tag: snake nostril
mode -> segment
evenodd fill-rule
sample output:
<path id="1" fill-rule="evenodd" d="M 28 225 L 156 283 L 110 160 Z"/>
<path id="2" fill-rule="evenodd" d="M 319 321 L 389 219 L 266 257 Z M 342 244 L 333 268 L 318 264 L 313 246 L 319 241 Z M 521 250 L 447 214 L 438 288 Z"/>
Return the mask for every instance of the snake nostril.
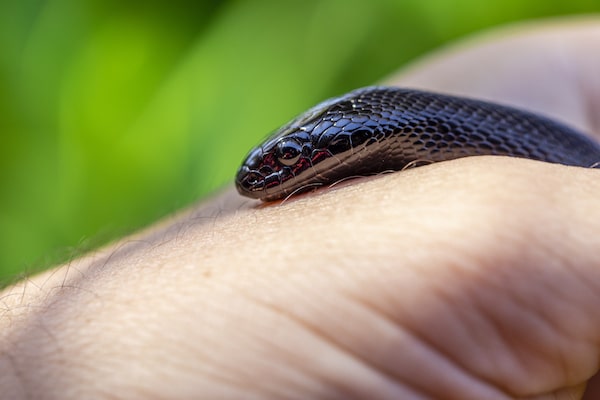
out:
<path id="1" fill-rule="evenodd" d="M 236 179 L 235 184 L 236 188 L 240 194 L 251 197 L 260 198 L 260 194 L 264 192 L 265 186 L 265 177 L 258 171 L 254 170 L 250 170 L 245 166 L 240 169 L 240 170 Z"/>
<path id="2" fill-rule="evenodd" d="M 258 185 L 262 180 L 263 176 L 258 173 L 253 171 L 247 174 L 244 180 L 246 183 L 248 187 L 254 187 Z"/>

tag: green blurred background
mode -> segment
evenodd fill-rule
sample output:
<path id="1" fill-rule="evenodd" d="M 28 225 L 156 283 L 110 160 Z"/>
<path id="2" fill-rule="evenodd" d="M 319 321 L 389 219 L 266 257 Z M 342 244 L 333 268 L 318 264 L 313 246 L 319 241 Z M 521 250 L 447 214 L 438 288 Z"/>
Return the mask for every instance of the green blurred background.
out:
<path id="1" fill-rule="evenodd" d="M 508 0 L 268 1 L 167 1 L 125 2 L 106 0 L 0 0 L 0 282 L 6 284 L 21 275 L 61 262 L 166 215 L 231 182 L 237 166 L 250 147 L 286 120 L 323 98 L 378 81 L 408 61 L 451 40 L 491 26 L 525 19 L 600 11 L 600 0 Z"/>

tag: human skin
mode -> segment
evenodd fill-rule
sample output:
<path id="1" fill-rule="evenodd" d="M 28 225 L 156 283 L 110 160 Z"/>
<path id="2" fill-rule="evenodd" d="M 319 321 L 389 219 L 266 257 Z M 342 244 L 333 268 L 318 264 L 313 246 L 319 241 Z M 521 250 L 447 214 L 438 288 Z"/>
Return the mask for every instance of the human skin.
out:
<path id="1" fill-rule="evenodd" d="M 597 399 L 594 378 L 584 396 L 585 383 L 598 371 L 600 320 L 600 171 L 503 157 L 473 157 L 355 181 L 279 203 L 266 205 L 240 198 L 232 189 L 145 231 L 45 273 L 25 279 L 0 293 L 4 310 L 0 319 L 0 391 L 6 398 L 65 399 L 75 398 L 340 399 Z M 600 20 L 589 19 L 538 24 L 497 33 L 438 53 L 408 68 L 388 82 L 485 98 L 538 110 L 600 137 Z"/>

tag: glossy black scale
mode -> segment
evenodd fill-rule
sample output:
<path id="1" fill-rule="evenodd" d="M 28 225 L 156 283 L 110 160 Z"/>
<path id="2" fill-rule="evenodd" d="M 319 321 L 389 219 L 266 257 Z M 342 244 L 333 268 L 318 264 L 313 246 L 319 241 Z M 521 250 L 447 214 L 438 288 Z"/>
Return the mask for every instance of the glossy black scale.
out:
<path id="1" fill-rule="evenodd" d="M 322 102 L 279 129 L 262 144 L 251 151 L 237 173 L 236 187 L 242 195 L 267 201 L 279 199 L 298 192 L 333 183 L 346 177 L 370 175 L 389 170 L 400 170 L 406 167 L 476 155 L 505 155 L 589 168 L 600 161 L 600 145 L 584 135 L 566 126 L 536 114 L 487 102 L 415 90 L 390 87 L 368 87 L 353 91 L 343 96 Z"/>

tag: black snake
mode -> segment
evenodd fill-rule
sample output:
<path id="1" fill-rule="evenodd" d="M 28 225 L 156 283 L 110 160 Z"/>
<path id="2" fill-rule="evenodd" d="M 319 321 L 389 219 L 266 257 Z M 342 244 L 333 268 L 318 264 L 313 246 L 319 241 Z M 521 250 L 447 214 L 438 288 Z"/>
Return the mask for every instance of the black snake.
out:
<path id="1" fill-rule="evenodd" d="M 242 195 L 267 201 L 278 199 L 319 186 L 330 184 L 348 177 L 370 175 L 391 170 L 400 170 L 406 167 L 476 155 L 505 155 L 576 166 L 590 167 L 600 163 L 600 145 L 584 135 L 564 125 L 541 116 L 514 108 L 477 100 L 415 90 L 390 87 L 368 87 L 353 91 L 340 97 L 324 101 L 282 127 L 260 145 L 250 152 L 237 173 L 236 187 Z"/>

